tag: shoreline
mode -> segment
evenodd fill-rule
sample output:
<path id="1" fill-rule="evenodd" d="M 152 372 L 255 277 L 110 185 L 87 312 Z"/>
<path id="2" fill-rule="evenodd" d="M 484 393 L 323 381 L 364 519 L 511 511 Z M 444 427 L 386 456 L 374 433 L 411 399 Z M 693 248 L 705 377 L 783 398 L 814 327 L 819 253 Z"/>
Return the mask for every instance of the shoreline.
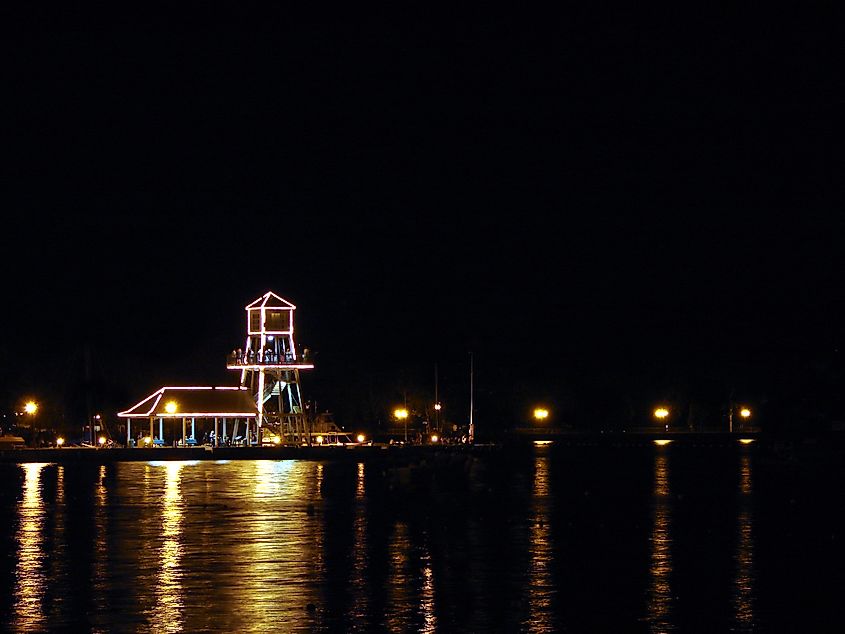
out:
<path id="1" fill-rule="evenodd" d="M 0 450 L 0 463 L 61 462 L 109 463 L 125 461 L 232 460 L 344 460 L 361 461 L 386 459 L 419 460 L 446 455 L 479 455 L 516 452 L 536 444 L 547 444 L 575 448 L 632 448 L 652 446 L 657 442 L 688 447 L 728 447 L 738 444 L 741 439 L 750 440 L 756 445 L 770 445 L 772 440 L 759 433 L 736 434 L 707 432 L 631 433 L 585 433 L 571 432 L 560 434 L 537 434 L 512 436 L 501 442 L 469 445 L 348 445 L 239 447 L 214 447 L 98 448 L 86 447 L 12 448 Z"/>

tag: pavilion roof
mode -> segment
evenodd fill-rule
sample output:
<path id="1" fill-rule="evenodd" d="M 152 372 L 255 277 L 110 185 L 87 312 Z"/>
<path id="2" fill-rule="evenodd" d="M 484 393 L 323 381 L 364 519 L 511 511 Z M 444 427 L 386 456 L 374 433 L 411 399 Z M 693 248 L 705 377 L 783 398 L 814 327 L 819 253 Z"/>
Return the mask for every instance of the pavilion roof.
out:
<path id="1" fill-rule="evenodd" d="M 163 387 L 151 394 L 129 409 L 118 413 L 119 417 L 134 418 L 170 418 L 195 417 L 203 418 L 226 417 L 257 417 L 257 407 L 250 392 L 244 387 Z M 167 404 L 175 402 L 175 409 L 171 412 L 166 411 Z"/>

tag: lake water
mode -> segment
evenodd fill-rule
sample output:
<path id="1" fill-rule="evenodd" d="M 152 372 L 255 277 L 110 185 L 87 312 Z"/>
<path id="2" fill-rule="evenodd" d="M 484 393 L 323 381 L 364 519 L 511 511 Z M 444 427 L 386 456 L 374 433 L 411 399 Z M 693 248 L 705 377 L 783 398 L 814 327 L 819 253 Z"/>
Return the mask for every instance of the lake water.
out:
<path id="1" fill-rule="evenodd" d="M 193 632 L 212 631 L 442 632 L 675 631 L 832 631 L 845 624 L 845 539 L 840 516 L 845 500 L 841 463 L 805 468 L 765 461 L 754 447 L 563 447 L 551 445 L 480 457 L 448 456 L 408 471 L 383 462 L 256 461 L 1 465 L 0 513 L 0 624 L 11 631 Z"/>

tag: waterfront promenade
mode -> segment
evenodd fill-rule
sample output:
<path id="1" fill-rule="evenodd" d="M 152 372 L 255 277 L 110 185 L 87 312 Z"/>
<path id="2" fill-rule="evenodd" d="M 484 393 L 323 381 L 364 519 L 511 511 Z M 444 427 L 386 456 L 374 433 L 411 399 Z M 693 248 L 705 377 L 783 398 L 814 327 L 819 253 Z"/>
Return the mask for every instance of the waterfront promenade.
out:
<path id="1" fill-rule="evenodd" d="M 534 443 L 549 443 L 576 448 L 603 447 L 641 447 L 659 443 L 690 447 L 723 447 L 746 441 L 765 446 L 771 444 L 771 440 L 761 433 L 737 434 L 705 432 L 633 433 L 582 433 L 573 432 L 551 436 L 512 436 L 502 442 L 470 445 L 461 444 L 393 445 L 388 444 L 300 446 L 226 447 L 102 448 L 78 447 L 10 449 L 0 451 L 0 462 L 26 463 L 45 462 L 90 462 L 103 464 L 126 461 L 237 460 L 338 460 L 363 461 L 400 458 L 411 461 L 445 455 L 479 455 L 513 451 Z"/>

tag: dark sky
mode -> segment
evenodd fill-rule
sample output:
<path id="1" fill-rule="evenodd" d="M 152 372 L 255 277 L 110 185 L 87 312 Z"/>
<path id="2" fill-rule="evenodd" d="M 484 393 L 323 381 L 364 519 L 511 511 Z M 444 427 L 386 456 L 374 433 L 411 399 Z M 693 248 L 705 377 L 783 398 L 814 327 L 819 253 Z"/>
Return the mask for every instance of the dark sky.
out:
<path id="1" fill-rule="evenodd" d="M 270 289 L 298 304 L 299 342 L 318 352 L 318 369 L 306 382 L 307 395 L 355 423 L 405 392 L 432 391 L 435 362 L 446 399 L 457 412 L 466 410 L 469 351 L 476 360 L 479 408 L 488 420 L 513 421 L 542 399 L 573 420 L 615 415 L 682 392 L 716 402 L 732 388 L 765 400 L 806 363 L 834 363 L 842 337 L 842 154 L 843 79 L 835 58 L 841 39 L 836 15 L 763 14 L 737 7 L 698 14 L 573 10 L 568 14 L 406 13 L 298 18 L 282 13 L 240 18 L 199 12 L 135 15 L 49 14 L 14 16 L 3 42 L 3 334 L 0 353 L 4 408 L 15 408 L 23 394 L 34 394 L 74 418 L 87 392 L 104 411 L 128 406 L 162 384 L 225 383 L 224 354 L 243 342 L 244 306 Z M 90 356 L 91 379 L 85 380 L 85 349 Z"/>

